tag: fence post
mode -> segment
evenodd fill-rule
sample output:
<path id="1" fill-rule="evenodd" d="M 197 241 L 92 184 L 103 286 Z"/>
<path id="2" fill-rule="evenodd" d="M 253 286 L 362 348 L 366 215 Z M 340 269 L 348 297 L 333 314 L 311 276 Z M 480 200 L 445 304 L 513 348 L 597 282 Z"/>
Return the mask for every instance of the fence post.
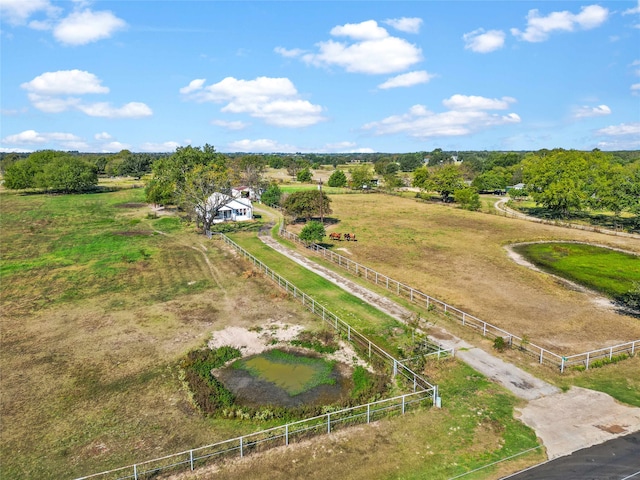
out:
<path id="1" fill-rule="evenodd" d="M 134 464 L 133 466 L 134 470 L 134 479 L 137 480 L 138 480 L 137 469 L 137 465 Z"/>
<path id="2" fill-rule="evenodd" d="M 565 365 L 566 357 L 563 356 L 561 362 L 561 373 L 564 373 L 564 369 Z"/>
<path id="3" fill-rule="evenodd" d="M 589 368 L 590 352 L 587 352 L 586 363 L 586 370 L 590 369 Z"/>
<path id="4" fill-rule="evenodd" d="M 288 446 L 289 444 L 289 434 L 288 429 L 289 425 L 287 423 L 285 426 L 285 445 Z"/>
<path id="5" fill-rule="evenodd" d="M 351 328 L 349 324 L 348 329 L 348 341 L 351 341 Z"/>
<path id="6" fill-rule="evenodd" d="M 402 395 L 402 415 L 406 414 L 405 413 L 405 395 Z"/>
<path id="7" fill-rule="evenodd" d="M 194 463 L 193 454 L 193 450 L 190 450 L 190 465 L 192 472 L 194 469 Z"/>
<path id="8" fill-rule="evenodd" d="M 328 413 L 327 416 L 327 433 L 329 434 L 331 432 L 331 428 L 330 413 Z"/>
<path id="9" fill-rule="evenodd" d="M 367 423 L 370 423 L 370 404 L 367 404 Z"/>
<path id="10" fill-rule="evenodd" d="M 371 341 L 369 341 L 368 346 L 368 355 L 370 359 L 371 357 Z"/>
<path id="11" fill-rule="evenodd" d="M 634 354 L 635 348 L 635 340 L 632 344 L 631 356 L 635 355 Z"/>
<path id="12" fill-rule="evenodd" d="M 612 355 L 613 347 L 610 347 L 610 351 L 609 360 L 612 360 Z"/>
<path id="13" fill-rule="evenodd" d="M 463 312 L 462 317 L 462 325 L 465 326 L 466 314 L 467 313 Z"/>
<path id="14" fill-rule="evenodd" d="M 394 359 L 393 364 L 393 377 L 395 377 L 397 373 L 397 361 L 398 360 Z"/>
<path id="15" fill-rule="evenodd" d="M 543 362 L 543 350 L 544 349 L 540 348 L 540 356 L 539 363 L 542 364 Z"/>

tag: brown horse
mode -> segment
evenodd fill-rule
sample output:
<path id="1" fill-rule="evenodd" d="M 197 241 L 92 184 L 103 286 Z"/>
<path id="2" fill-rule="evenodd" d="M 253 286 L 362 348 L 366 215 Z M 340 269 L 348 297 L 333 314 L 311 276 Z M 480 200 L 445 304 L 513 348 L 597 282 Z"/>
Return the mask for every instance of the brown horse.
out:
<path id="1" fill-rule="evenodd" d="M 345 232 L 344 237 L 347 241 L 357 241 L 356 236 L 356 234 L 352 233 L 346 233 Z"/>
<path id="2" fill-rule="evenodd" d="M 341 233 L 332 232 L 331 234 L 330 232 L 329 238 L 332 240 L 341 240 Z"/>

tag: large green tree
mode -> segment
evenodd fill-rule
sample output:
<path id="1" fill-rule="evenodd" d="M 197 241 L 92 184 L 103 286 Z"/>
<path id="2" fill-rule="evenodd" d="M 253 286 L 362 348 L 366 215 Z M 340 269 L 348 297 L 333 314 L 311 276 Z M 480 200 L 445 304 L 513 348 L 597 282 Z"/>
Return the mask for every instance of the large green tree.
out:
<path id="1" fill-rule="evenodd" d="M 333 212 L 330 207 L 331 201 L 324 191 L 316 190 L 304 190 L 293 193 L 286 197 L 282 203 L 283 211 L 288 215 L 294 218 L 303 218 L 309 221 L 313 216 L 322 217 Z"/>
<path id="2" fill-rule="evenodd" d="M 214 163 L 207 165 L 197 165 L 190 171 L 185 174 L 185 181 L 176 192 L 180 205 L 184 211 L 195 217 L 197 226 L 201 226 L 205 232 L 209 230 L 218 211 L 232 200 L 231 189 L 230 172 L 223 163 Z"/>
<path id="3" fill-rule="evenodd" d="M 370 188 L 374 179 L 372 167 L 368 165 L 359 165 L 352 168 L 350 172 L 351 178 L 349 182 L 349 186 L 353 189 L 357 189 Z"/>
<path id="4" fill-rule="evenodd" d="M 580 211 L 598 198 L 607 196 L 609 187 L 606 180 L 607 172 L 611 167 L 611 157 L 599 151 L 589 152 L 573 150 L 559 150 L 528 155 L 523 161 L 523 179 L 527 186 L 527 190 L 534 201 L 561 216 L 565 216 L 571 211 Z"/>
<path id="5" fill-rule="evenodd" d="M 437 191 L 441 196 L 443 201 L 449 201 L 450 196 L 456 191 L 466 187 L 461 170 L 457 165 L 451 164 L 446 164 L 438 168 L 432 173 L 431 180 L 433 186 L 433 190 Z"/>
<path id="6" fill-rule="evenodd" d="M 262 193 L 261 197 L 261 201 L 268 206 L 275 207 L 280 205 L 281 195 L 282 197 L 282 191 L 276 183 L 271 183 L 267 189 Z"/>

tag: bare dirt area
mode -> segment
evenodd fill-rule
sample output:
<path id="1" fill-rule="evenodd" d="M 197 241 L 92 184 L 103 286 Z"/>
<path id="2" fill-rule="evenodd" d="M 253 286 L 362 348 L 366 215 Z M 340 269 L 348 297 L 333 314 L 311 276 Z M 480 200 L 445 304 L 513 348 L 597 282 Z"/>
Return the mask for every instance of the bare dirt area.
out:
<path id="1" fill-rule="evenodd" d="M 526 335 L 532 342 L 563 355 L 573 354 L 640 338 L 640 321 L 635 317 L 618 314 L 602 302 L 592 303 L 589 294 L 571 288 L 550 276 L 515 263 L 503 247 L 510 244 L 533 241 L 578 241 L 603 245 L 640 254 L 640 241 L 634 238 L 614 236 L 474 212 L 469 212 L 446 205 L 420 203 L 412 199 L 382 195 L 332 195 L 333 217 L 341 220 L 327 230 L 357 232 L 359 242 L 335 242 L 334 248 L 349 248 L 350 258 L 517 335 Z"/>

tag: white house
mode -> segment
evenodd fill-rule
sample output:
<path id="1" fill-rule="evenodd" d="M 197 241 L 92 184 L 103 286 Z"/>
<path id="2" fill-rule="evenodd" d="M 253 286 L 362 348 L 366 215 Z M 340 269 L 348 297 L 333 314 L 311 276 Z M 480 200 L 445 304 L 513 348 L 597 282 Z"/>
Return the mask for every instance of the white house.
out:
<path id="1" fill-rule="evenodd" d="M 232 188 L 232 196 L 237 199 L 240 198 L 248 199 L 252 201 L 260 201 L 260 192 L 256 192 L 253 188 L 246 186 L 240 186 Z"/>
<path id="2" fill-rule="evenodd" d="M 218 192 L 216 192 L 209 197 L 208 202 L 207 211 L 213 211 L 214 207 L 223 203 L 224 205 L 218 209 L 217 213 L 213 219 L 213 223 L 220 223 L 226 221 L 247 221 L 253 219 L 253 208 L 251 200 L 247 198 L 233 198 Z"/>

